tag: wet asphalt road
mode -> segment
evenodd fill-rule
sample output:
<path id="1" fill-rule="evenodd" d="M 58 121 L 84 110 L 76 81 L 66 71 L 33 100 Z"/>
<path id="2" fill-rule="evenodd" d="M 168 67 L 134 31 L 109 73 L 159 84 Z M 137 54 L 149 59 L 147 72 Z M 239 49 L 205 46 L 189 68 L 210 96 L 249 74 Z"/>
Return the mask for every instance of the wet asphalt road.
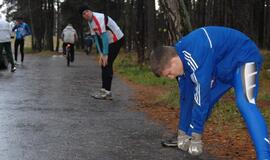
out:
<path id="1" fill-rule="evenodd" d="M 100 69 L 93 57 L 80 54 L 75 57 L 75 62 L 70 68 L 66 67 L 66 60 L 62 57 L 26 55 L 24 65 L 17 65 L 17 70 L 14 74 L 7 71 L 0 71 L 0 160 L 178 160 L 201 159 L 214 159 L 205 155 L 198 157 L 192 158 L 185 153 L 173 148 L 164 148 L 160 146 L 160 141 L 167 132 L 163 126 L 148 119 L 144 113 L 131 111 L 136 104 L 132 99 L 132 90 L 116 77 L 113 82 L 113 101 L 101 101 L 90 98 L 90 92 L 100 87 Z"/>

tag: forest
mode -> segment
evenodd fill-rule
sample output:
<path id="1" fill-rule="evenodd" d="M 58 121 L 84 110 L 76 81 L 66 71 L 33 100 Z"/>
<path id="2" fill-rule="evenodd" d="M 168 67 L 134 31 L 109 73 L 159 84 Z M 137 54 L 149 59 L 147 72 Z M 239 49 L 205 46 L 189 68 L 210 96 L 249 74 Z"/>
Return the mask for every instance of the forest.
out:
<path id="1" fill-rule="evenodd" d="M 258 46 L 262 49 L 270 49 L 270 0 L 175 0 L 80 0 L 4 0 L 4 2 L 0 7 L 7 6 L 6 13 L 7 19 L 11 21 L 18 17 L 23 17 L 26 22 L 29 23 L 32 31 L 32 50 L 35 51 L 49 50 L 54 51 L 59 49 L 60 42 L 59 41 L 62 30 L 68 23 L 72 24 L 79 34 L 80 40 L 77 45 L 78 48 L 82 47 L 83 37 L 84 33 L 88 30 L 88 26 L 83 20 L 78 10 L 79 6 L 84 3 L 88 3 L 94 11 L 104 13 L 112 18 L 119 24 L 125 35 L 125 44 L 124 48 L 126 52 L 136 51 L 137 57 L 138 64 L 144 64 L 148 59 L 150 51 L 155 47 L 159 45 L 172 45 L 182 37 L 198 27 L 213 25 L 231 27 L 237 29 L 246 34 L 255 41 Z M 56 37 L 56 43 L 54 43 L 54 37 Z"/>

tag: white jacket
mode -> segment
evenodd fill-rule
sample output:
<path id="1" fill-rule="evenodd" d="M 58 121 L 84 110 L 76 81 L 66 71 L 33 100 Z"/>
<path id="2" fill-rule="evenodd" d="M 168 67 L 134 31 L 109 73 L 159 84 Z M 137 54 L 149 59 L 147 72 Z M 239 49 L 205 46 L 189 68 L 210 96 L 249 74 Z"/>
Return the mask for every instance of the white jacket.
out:
<path id="1" fill-rule="evenodd" d="M 67 26 L 66 26 L 62 33 L 62 39 L 64 43 L 69 43 L 74 44 L 77 39 L 77 33 L 75 29 L 70 25 L 69 25 Z"/>
<path id="2" fill-rule="evenodd" d="M 0 43 L 9 42 L 11 41 L 12 30 L 11 26 L 6 20 L 0 19 Z"/>
<path id="3" fill-rule="evenodd" d="M 120 28 L 119 27 L 116 23 L 111 17 L 107 16 L 107 24 L 104 23 L 106 23 L 106 19 L 104 14 L 103 13 L 93 12 L 93 16 L 92 18 L 93 20 L 89 22 L 89 24 L 90 30 L 92 35 L 100 35 L 105 32 L 107 32 L 108 33 L 109 43 L 112 43 L 117 41 L 121 39 L 124 35 Z"/>

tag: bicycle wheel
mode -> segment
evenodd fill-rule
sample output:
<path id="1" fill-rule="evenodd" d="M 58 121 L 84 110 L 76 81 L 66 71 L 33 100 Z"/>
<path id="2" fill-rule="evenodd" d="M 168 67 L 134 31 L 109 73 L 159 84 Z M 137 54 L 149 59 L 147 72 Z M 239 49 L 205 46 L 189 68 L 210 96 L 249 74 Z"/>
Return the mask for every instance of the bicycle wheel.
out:
<path id="1" fill-rule="evenodd" d="M 71 55 L 70 52 L 70 48 L 67 48 L 66 52 L 67 56 L 66 54 L 67 58 L 67 65 L 69 68 L 70 64 Z"/>

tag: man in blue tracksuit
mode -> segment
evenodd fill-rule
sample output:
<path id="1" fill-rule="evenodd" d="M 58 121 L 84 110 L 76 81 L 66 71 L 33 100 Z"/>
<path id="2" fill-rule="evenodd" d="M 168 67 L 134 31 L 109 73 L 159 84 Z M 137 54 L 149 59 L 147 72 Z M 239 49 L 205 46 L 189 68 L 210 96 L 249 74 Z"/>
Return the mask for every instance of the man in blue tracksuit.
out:
<path id="1" fill-rule="evenodd" d="M 13 28 L 13 29 L 11 30 L 16 32 L 16 37 L 14 46 L 15 54 L 15 60 L 17 63 L 18 47 L 20 46 L 21 59 L 21 63 L 23 63 L 24 59 L 24 40 L 25 36 L 27 36 L 31 34 L 31 31 L 29 25 L 27 23 L 23 22 L 23 19 L 19 17 L 19 18 L 16 19 L 16 24 Z"/>
<path id="2" fill-rule="evenodd" d="M 180 98 L 180 103 L 181 109 L 179 123 L 178 138 L 177 142 L 178 148 L 188 152 L 192 155 L 200 155 L 203 147 L 201 139 L 205 123 L 209 116 L 214 105 L 225 92 L 234 87 L 237 106 L 247 125 L 248 130 L 256 149 L 257 158 L 261 160 L 270 160 L 270 144 L 268 136 L 267 126 L 256 104 L 256 99 L 258 92 L 258 77 L 262 62 L 262 58 L 254 42 L 242 33 L 236 30 L 228 28 L 211 26 L 197 29 L 181 39 L 174 47 L 165 46 L 157 48 L 151 53 L 150 64 L 153 72 L 157 75 L 172 78 L 177 78 L 181 93 Z"/>

